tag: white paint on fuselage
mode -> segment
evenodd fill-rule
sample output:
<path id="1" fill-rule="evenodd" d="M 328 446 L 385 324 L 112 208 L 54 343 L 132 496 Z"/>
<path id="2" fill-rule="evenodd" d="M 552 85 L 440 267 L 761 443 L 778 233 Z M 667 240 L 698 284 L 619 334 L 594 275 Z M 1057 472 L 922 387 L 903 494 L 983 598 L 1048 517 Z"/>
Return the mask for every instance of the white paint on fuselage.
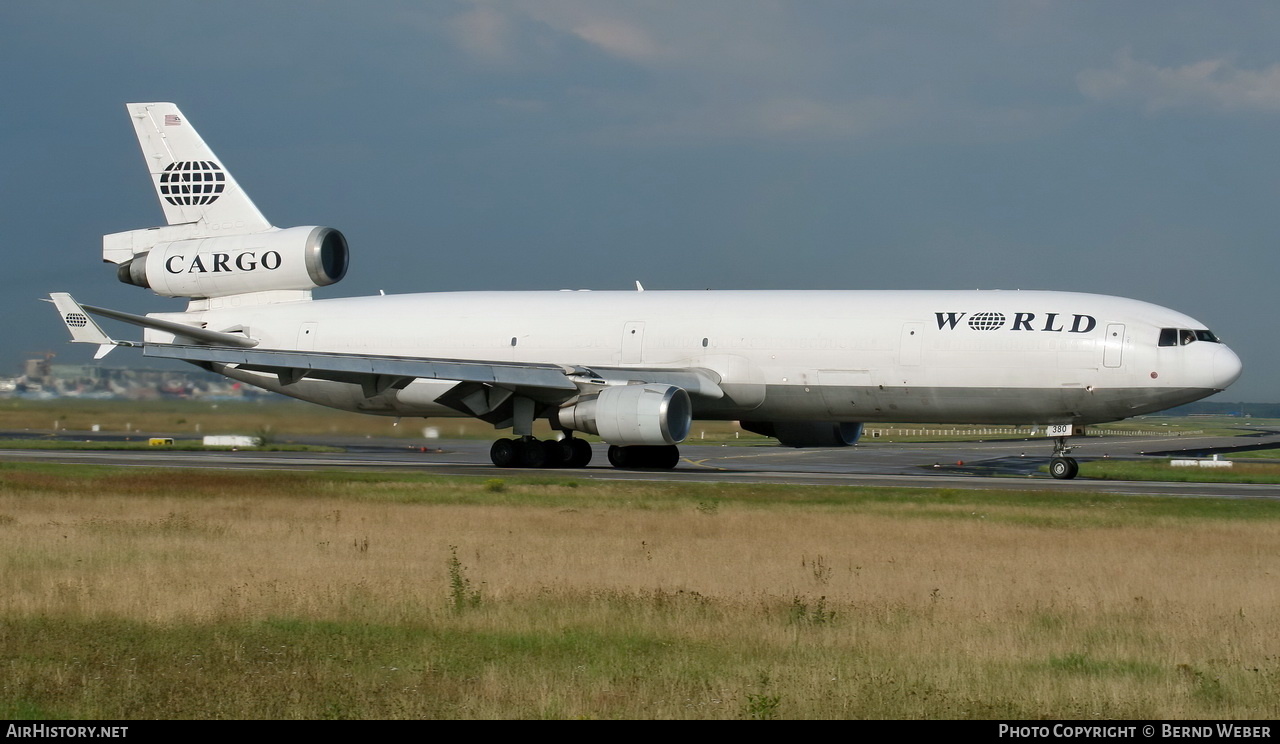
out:
<path id="1" fill-rule="evenodd" d="M 1141 301 L 1090 294 L 1037 291 L 652 291 L 456 292 L 331 299 L 157 316 L 205 325 L 212 330 L 242 328 L 265 349 L 298 349 L 302 337 L 315 351 L 421 357 L 607 366 L 704 367 L 721 374 L 731 407 L 695 401 L 695 412 L 733 419 L 760 412 L 772 418 L 915 421 L 1022 421 L 1043 424 L 1049 417 L 1087 423 L 1124 417 L 1114 406 L 1085 413 L 1089 400 L 1131 390 L 1148 410 L 1191 401 L 1226 387 L 1239 375 L 1240 361 L 1223 343 L 1201 342 L 1177 347 L 1157 347 L 1160 328 L 1206 328 L 1182 313 Z M 458 413 L 431 402 L 452 383 L 420 380 L 412 383 L 384 413 L 450 417 Z M 257 383 L 318 403 L 366 411 L 359 394 L 304 380 L 285 391 L 268 379 Z M 844 388 L 866 389 L 862 398 L 821 394 Z M 960 400 L 977 390 L 984 403 L 977 409 Z M 1061 394 L 1078 401 L 1055 414 Z M 168 340 L 150 330 L 149 340 Z"/>

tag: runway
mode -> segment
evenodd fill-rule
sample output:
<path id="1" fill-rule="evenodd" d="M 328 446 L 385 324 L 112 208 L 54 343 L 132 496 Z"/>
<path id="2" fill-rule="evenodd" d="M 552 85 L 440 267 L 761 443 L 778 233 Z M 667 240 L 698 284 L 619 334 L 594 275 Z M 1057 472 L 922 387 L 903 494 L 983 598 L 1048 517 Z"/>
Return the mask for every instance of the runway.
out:
<path id="1" fill-rule="evenodd" d="M 0 448 L 0 461 L 78 463 L 116 466 L 204 469 L 402 471 L 476 477 L 554 476 L 596 480 L 959 489 L 1027 489 L 1061 493 L 1094 493 L 1280 499 L 1280 485 L 1155 482 L 1151 481 L 1055 480 L 1039 470 L 1047 461 L 1052 445 L 1047 439 L 900 444 L 868 441 L 847 449 L 797 449 L 775 446 L 681 445 L 681 464 L 672 471 L 618 470 L 608 466 L 603 444 L 596 444 L 592 465 L 584 469 L 543 470 L 497 469 L 488 460 L 488 440 L 431 440 L 423 451 L 423 440 L 324 438 L 306 442 L 344 447 L 343 453 L 294 452 L 13 450 Z M 1247 449 L 1280 448 L 1280 430 L 1260 429 L 1242 437 L 1168 436 L 1134 437 L 1094 437 L 1072 440 L 1080 445 L 1072 454 L 1083 461 L 1105 457 L 1130 459 L 1153 453 L 1204 456 L 1218 451 L 1236 459 L 1248 457 Z M 61 439 L 92 438 L 86 433 L 66 433 Z"/>

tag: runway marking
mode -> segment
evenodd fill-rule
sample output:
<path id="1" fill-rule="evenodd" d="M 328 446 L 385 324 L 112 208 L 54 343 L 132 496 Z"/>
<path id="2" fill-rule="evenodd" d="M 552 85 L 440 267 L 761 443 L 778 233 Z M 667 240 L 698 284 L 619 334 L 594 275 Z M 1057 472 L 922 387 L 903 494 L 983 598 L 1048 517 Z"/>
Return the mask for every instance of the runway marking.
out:
<path id="1" fill-rule="evenodd" d="M 705 458 L 697 460 L 693 460 L 684 456 L 682 461 L 694 466 L 718 471 L 726 471 L 726 469 L 721 467 L 705 464 L 710 458 Z"/>
<path id="2" fill-rule="evenodd" d="M 787 451 L 779 451 L 776 449 L 769 450 L 771 451 L 752 454 L 738 455 L 727 455 L 710 457 L 695 461 L 699 463 L 709 460 L 722 460 L 745 459 L 768 457 L 792 457 L 806 455 L 812 455 L 823 454 L 825 450 L 818 449 Z M 687 461 L 696 464 L 687 458 L 682 458 Z"/>

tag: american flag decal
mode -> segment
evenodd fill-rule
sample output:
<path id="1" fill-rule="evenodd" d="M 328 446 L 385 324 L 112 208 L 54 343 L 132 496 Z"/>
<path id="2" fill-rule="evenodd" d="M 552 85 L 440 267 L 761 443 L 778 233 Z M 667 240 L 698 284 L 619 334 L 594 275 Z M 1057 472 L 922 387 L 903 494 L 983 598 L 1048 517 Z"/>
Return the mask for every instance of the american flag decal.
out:
<path id="1" fill-rule="evenodd" d="M 174 126 L 181 125 L 181 120 L 180 116 L 171 114 L 169 115 L 165 115 L 164 122 L 165 126 Z"/>

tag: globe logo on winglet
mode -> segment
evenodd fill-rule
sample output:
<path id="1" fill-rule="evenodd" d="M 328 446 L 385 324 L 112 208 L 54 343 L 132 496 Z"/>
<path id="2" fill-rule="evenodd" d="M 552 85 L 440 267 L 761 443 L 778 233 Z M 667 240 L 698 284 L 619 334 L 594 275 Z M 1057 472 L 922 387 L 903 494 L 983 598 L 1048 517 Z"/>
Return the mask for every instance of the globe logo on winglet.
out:
<path id="1" fill-rule="evenodd" d="M 181 161 L 170 164 L 161 174 L 159 186 L 162 197 L 172 205 L 207 205 L 217 200 L 226 186 L 226 173 L 213 161 Z"/>
<path id="2" fill-rule="evenodd" d="M 985 331 L 997 330 L 1004 325 L 1006 318 L 1004 314 L 997 312 L 979 312 L 972 315 L 969 319 L 968 324 L 971 329 Z"/>

